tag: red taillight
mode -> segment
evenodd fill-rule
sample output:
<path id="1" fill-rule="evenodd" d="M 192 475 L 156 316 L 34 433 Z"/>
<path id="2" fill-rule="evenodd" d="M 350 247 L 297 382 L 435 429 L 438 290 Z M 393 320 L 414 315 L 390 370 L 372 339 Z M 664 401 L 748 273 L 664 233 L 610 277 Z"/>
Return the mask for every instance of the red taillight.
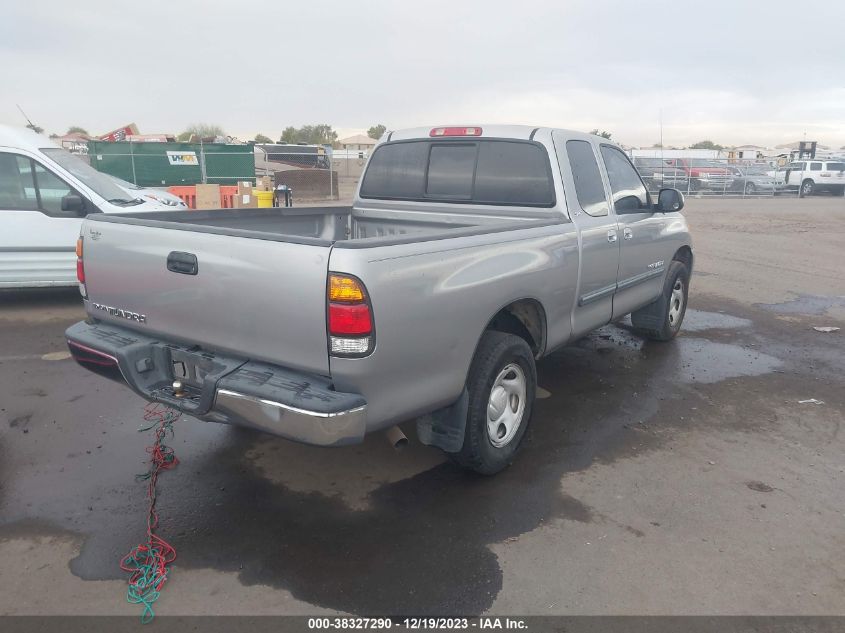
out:
<path id="1" fill-rule="evenodd" d="M 482 133 L 482 128 L 478 127 L 440 127 L 434 128 L 430 131 L 430 137 L 442 137 L 465 136 L 480 136 Z"/>
<path id="2" fill-rule="evenodd" d="M 327 313 L 330 353 L 334 356 L 360 357 L 371 353 L 374 347 L 374 327 L 371 309 L 366 290 L 361 281 L 350 275 L 331 273 L 327 289 L 328 309 Z"/>
<path id="3" fill-rule="evenodd" d="M 372 321 L 368 304 L 347 305 L 332 303 L 329 306 L 329 331 L 331 335 L 344 336 L 360 336 L 369 335 L 372 331 Z"/>
<path id="4" fill-rule="evenodd" d="M 85 284 L 85 275 L 83 259 L 83 238 L 80 236 L 77 241 L 76 246 L 77 263 L 76 265 L 77 277 L 79 284 L 79 289 L 81 294 L 84 299 L 87 299 L 87 290 Z"/>

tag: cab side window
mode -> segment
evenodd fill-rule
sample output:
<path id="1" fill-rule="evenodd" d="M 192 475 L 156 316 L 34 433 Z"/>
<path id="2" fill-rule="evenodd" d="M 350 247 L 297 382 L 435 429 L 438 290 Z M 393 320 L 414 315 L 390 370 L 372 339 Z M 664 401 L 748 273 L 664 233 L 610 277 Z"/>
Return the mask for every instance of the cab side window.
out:
<path id="1" fill-rule="evenodd" d="M 578 201 L 581 207 L 588 215 L 596 217 L 607 216 L 609 209 L 603 184 L 594 152 L 591 144 L 587 141 L 571 140 L 566 142 L 566 149 L 573 176 Z"/>
<path id="2" fill-rule="evenodd" d="M 42 211 L 48 215 L 59 217 L 77 217 L 76 211 L 62 211 L 62 199 L 69 194 L 76 193 L 70 186 L 53 173 L 28 157 L 15 154 L 0 152 L 0 210 L 23 210 Z"/>
<path id="3" fill-rule="evenodd" d="M 650 210 L 650 200 L 646 189 L 638 174 L 625 155 L 617 148 L 606 145 L 601 145 L 601 152 L 607 172 L 611 188 L 614 206 L 617 212 L 644 210 Z"/>
<path id="4" fill-rule="evenodd" d="M 814 163 L 810 163 L 810 171 L 821 171 L 822 169 L 822 164 L 818 162 L 812 162 Z"/>
<path id="5" fill-rule="evenodd" d="M 39 210 L 38 202 L 31 160 L 15 154 L 5 153 L 0 153 L 0 210 Z"/>

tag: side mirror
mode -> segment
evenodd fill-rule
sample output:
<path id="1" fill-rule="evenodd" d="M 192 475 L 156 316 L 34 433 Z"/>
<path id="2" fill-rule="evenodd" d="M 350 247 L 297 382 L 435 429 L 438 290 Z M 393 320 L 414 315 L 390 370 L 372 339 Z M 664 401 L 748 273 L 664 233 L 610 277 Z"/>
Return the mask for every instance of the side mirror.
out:
<path id="1" fill-rule="evenodd" d="M 665 213 L 670 212 L 676 212 L 682 210 L 684 206 L 684 196 L 679 190 L 672 188 L 664 188 L 659 191 L 658 198 L 655 208 L 657 211 Z"/>
<path id="2" fill-rule="evenodd" d="M 69 211 L 78 213 L 85 210 L 85 201 L 81 196 L 74 194 L 68 194 L 61 198 L 61 207 L 62 211 Z"/>

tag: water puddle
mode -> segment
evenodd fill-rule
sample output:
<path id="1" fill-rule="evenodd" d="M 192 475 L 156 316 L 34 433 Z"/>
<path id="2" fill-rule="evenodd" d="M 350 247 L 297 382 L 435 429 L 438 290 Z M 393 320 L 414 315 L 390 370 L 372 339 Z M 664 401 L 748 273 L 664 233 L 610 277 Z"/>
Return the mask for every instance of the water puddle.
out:
<path id="1" fill-rule="evenodd" d="M 672 343 L 678 349 L 677 368 L 674 374 L 680 381 L 709 384 L 732 378 L 761 375 L 772 372 L 783 364 L 779 359 L 763 352 L 736 345 L 714 342 L 702 338 L 680 337 Z"/>
<path id="2" fill-rule="evenodd" d="M 825 296 L 805 295 L 801 294 L 795 299 L 787 302 L 768 304 L 756 304 L 760 307 L 781 314 L 797 314 L 822 315 L 828 310 L 836 307 L 845 308 L 845 296 Z"/>
<path id="3" fill-rule="evenodd" d="M 682 326 L 683 332 L 697 332 L 710 329 L 738 329 L 752 326 L 752 321 L 748 319 L 742 318 L 719 312 L 711 312 L 689 309 L 686 312 Z"/>

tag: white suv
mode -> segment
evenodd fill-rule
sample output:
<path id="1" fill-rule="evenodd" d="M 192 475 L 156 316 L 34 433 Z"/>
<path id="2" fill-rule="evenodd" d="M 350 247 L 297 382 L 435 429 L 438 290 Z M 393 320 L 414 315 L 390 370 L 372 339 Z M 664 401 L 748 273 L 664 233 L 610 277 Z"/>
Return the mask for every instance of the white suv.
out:
<path id="1" fill-rule="evenodd" d="M 845 195 L 845 160 L 811 160 L 794 161 L 786 165 L 784 179 L 786 187 L 790 189 L 797 189 L 801 197 L 822 191 L 827 191 L 835 195 L 841 196 Z"/>

